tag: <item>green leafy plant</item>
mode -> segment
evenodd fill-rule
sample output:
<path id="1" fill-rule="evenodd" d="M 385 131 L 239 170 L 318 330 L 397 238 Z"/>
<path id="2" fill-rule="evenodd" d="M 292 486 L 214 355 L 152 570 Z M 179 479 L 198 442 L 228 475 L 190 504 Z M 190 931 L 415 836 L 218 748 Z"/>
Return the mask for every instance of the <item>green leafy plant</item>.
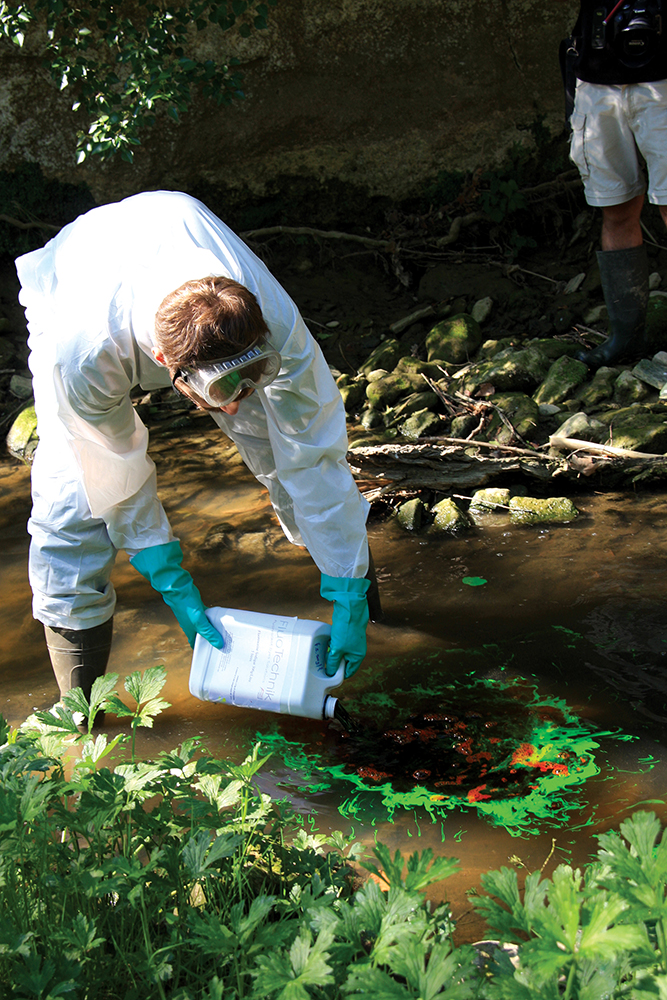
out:
<path id="1" fill-rule="evenodd" d="M 39 712 L 15 731 L 0 719 L 0 995 L 8 1000 L 238 1000 L 330 1000 L 365 995 L 381 1000 L 600 1000 L 664 998 L 667 994 L 667 836 L 654 814 L 638 812 L 616 831 L 600 835 L 598 858 L 582 872 L 560 864 L 549 879 L 533 871 L 521 887 L 515 868 L 482 875 L 483 895 L 472 900 L 500 942 L 495 948 L 453 944 L 454 916 L 447 902 L 432 908 L 423 892 L 456 872 L 457 860 L 417 851 L 407 859 L 378 842 L 372 859 L 340 832 L 328 838 L 308 830 L 285 802 L 275 802 L 256 788 L 256 776 L 266 760 L 258 743 L 240 764 L 216 760 L 194 739 L 149 761 L 134 758 L 134 735 L 168 705 L 160 695 L 167 675 L 160 665 L 125 679 L 129 705 L 117 693 L 114 675 L 99 680 L 88 702 L 77 689 L 50 712 Z M 93 735 L 96 714 L 103 710 L 130 721 L 130 733 Z M 132 752 L 111 769 L 102 762 L 124 747 Z M 359 866 L 371 873 L 360 885 Z M 501 945 L 512 941 L 514 958 Z"/>
<path id="2" fill-rule="evenodd" d="M 660 835 L 660 824 L 653 813 L 640 812 L 621 824 L 620 833 L 601 834 L 598 861 L 589 865 L 583 873 L 564 864 L 557 867 L 551 879 L 541 877 L 538 871 L 527 876 L 523 893 L 519 892 L 517 872 L 506 868 L 482 876 L 482 886 L 490 895 L 473 902 L 502 941 L 518 941 L 518 968 L 507 975 L 492 977 L 485 993 L 491 1000 L 526 1000 L 539 997 L 543 1000 L 598 1000 L 605 997 L 629 996 L 636 1000 L 667 996 L 666 936 L 667 836 Z"/>
<path id="3" fill-rule="evenodd" d="M 118 151 L 123 159 L 133 162 L 133 148 L 141 144 L 137 132 L 154 123 L 156 108 L 163 104 L 169 117 L 176 121 L 185 112 L 196 94 L 224 106 L 244 96 L 236 57 L 217 62 L 192 56 L 192 36 L 205 29 L 226 32 L 235 27 L 243 38 L 268 26 L 268 10 L 278 0 L 223 0 L 219 2 L 139 0 L 110 4 L 97 0 L 82 3 L 77 0 L 16 0 L 0 3 L 0 35 L 22 48 L 27 35 L 41 48 L 45 65 L 59 90 L 70 89 L 73 94 L 72 110 L 87 116 L 87 125 L 79 130 L 77 138 L 78 163 L 95 154 L 107 159 Z"/>

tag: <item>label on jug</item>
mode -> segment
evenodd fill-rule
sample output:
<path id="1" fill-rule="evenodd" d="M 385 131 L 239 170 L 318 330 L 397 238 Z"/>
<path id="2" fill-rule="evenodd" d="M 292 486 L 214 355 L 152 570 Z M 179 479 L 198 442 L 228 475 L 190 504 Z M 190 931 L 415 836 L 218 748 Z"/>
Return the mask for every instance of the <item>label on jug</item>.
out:
<path id="1" fill-rule="evenodd" d="M 209 660 L 204 671 L 202 687 L 207 699 L 243 707 L 279 711 L 284 685 L 292 670 L 292 641 L 297 618 L 277 615 L 267 623 L 268 615 L 262 616 L 265 623 L 261 624 L 240 620 L 229 613 L 214 622 L 224 637 L 225 646 L 222 651 L 210 646 Z"/>

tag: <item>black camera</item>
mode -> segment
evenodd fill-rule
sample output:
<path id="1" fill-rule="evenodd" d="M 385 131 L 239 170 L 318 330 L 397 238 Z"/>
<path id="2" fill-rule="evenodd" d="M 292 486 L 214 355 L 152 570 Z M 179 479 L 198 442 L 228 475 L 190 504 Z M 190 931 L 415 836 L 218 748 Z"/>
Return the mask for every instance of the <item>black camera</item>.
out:
<path id="1" fill-rule="evenodd" d="M 662 21 L 659 4 L 651 0 L 635 0 L 635 2 L 626 2 L 616 8 L 610 23 L 606 23 L 608 40 L 616 56 L 623 65 L 632 68 L 641 68 L 648 64 L 657 51 L 662 31 Z"/>

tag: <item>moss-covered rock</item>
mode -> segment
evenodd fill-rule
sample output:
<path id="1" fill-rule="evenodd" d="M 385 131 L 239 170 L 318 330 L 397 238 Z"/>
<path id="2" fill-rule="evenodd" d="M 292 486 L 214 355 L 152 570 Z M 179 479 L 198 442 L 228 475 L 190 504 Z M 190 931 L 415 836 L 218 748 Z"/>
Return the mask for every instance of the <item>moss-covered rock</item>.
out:
<path id="1" fill-rule="evenodd" d="M 359 369 L 359 374 L 367 374 L 377 369 L 385 369 L 388 371 L 392 371 L 401 357 L 409 353 L 409 349 L 394 338 L 389 338 L 378 345 L 369 356 L 367 360 Z"/>
<path id="2" fill-rule="evenodd" d="M 472 528 L 472 523 L 466 512 L 459 508 L 453 499 L 446 498 L 432 507 L 430 512 L 434 520 L 429 529 L 429 533 L 440 534 L 455 533 Z"/>
<path id="3" fill-rule="evenodd" d="M 609 426 L 608 441 L 616 447 L 656 454 L 664 454 L 667 450 L 667 407 L 664 412 L 655 412 L 649 407 L 638 404 L 618 410 L 613 410 L 597 414 L 598 419 Z"/>
<path id="4" fill-rule="evenodd" d="M 442 320 L 431 329 L 426 338 L 426 346 L 428 353 L 428 360 L 442 359 L 451 364 L 464 364 L 472 358 L 480 346 L 483 338 L 479 323 L 469 315 L 462 313 L 450 318 Z"/>
<path id="5" fill-rule="evenodd" d="M 424 380 L 419 376 L 402 373 L 397 374 L 389 374 L 369 382 L 366 388 L 366 396 L 374 409 L 382 409 L 391 406 L 400 398 L 420 390 L 424 387 Z"/>
<path id="6" fill-rule="evenodd" d="M 597 407 L 603 402 L 612 398 L 614 394 L 614 384 L 618 376 L 618 370 L 614 368 L 603 366 L 596 371 L 591 382 L 583 386 L 577 393 L 577 397 L 583 410 L 588 410 Z"/>
<path id="7" fill-rule="evenodd" d="M 420 497 L 416 497 L 400 505 L 396 512 L 396 517 L 400 526 L 406 530 L 411 531 L 418 531 L 421 527 L 428 509 Z"/>
<path id="8" fill-rule="evenodd" d="M 394 369 L 395 374 L 404 373 L 419 376 L 424 375 L 436 382 L 443 377 L 443 368 L 436 362 L 431 362 L 410 356 L 405 356 L 400 358 Z M 424 387 L 427 383 L 424 380 Z"/>
<path id="9" fill-rule="evenodd" d="M 535 433 L 539 424 L 539 412 L 538 405 L 528 396 L 522 393 L 503 393 L 492 396 L 492 400 L 495 406 L 504 414 L 521 437 L 530 440 Z M 511 444 L 514 439 L 514 435 L 502 420 L 498 414 L 494 414 L 489 425 L 486 437 L 490 440 L 495 440 L 503 444 Z"/>
<path id="10" fill-rule="evenodd" d="M 589 370 L 584 363 L 568 356 L 563 356 L 552 364 L 544 380 L 532 397 L 537 404 L 549 403 L 554 404 L 567 400 L 578 387 L 588 380 L 590 374 Z"/>
<path id="11" fill-rule="evenodd" d="M 489 360 L 475 363 L 461 379 L 465 391 L 472 394 L 484 383 L 490 383 L 500 392 L 532 392 L 543 380 L 549 371 L 550 361 L 535 348 L 527 348 L 518 351 L 507 347 Z"/>
<path id="12" fill-rule="evenodd" d="M 607 423 L 588 416 L 583 410 L 569 416 L 555 431 L 555 436 L 577 439 L 598 443 L 606 443 L 609 432 L 609 427 Z"/>
<path id="13" fill-rule="evenodd" d="M 339 390 L 343 399 L 344 405 L 347 412 L 350 412 L 363 405 L 366 399 L 366 391 L 367 383 L 366 379 L 360 378 L 361 379 L 350 380 L 347 384 L 339 385 Z"/>
<path id="14" fill-rule="evenodd" d="M 399 424 L 398 428 L 401 434 L 406 437 L 412 439 L 429 436 L 436 436 L 445 432 L 447 425 L 443 417 L 425 409 L 412 414 L 403 423 Z"/>
<path id="15" fill-rule="evenodd" d="M 623 404 L 642 402 L 652 395 L 655 395 L 647 384 L 638 378 L 629 371 L 625 370 L 620 373 L 614 383 L 614 391 L 613 395 L 614 401 Z"/>
<path id="16" fill-rule="evenodd" d="M 404 420 L 413 414 L 423 410 L 433 411 L 437 408 L 439 400 L 437 395 L 430 391 L 411 394 L 404 399 L 395 407 L 391 408 L 384 413 L 384 421 L 387 426 L 392 426 Z"/>
<path id="17" fill-rule="evenodd" d="M 34 453 L 38 443 L 37 420 L 34 405 L 30 405 L 21 411 L 14 421 L 6 438 L 7 448 L 11 455 L 27 464 L 32 464 Z"/>
<path id="18" fill-rule="evenodd" d="M 469 513 L 476 511 L 490 511 L 495 509 L 508 507 L 511 494 L 510 488 L 485 488 L 475 491 L 472 498 L 469 509 Z"/>
<path id="19" fill-rule="evenodd" d="M 509 502 L 511 522 L 519 524 L 552 523 L 564 523 L 574 520 L 580 513 L 569 498 L 559 497 L 545 499 L 528 497 L 521 497 L 515 496 Z"/>

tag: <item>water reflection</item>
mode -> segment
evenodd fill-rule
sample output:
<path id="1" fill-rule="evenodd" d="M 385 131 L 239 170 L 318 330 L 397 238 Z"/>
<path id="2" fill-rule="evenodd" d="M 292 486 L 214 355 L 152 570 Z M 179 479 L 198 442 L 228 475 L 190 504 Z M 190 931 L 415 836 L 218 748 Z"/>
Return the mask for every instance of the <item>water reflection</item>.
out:
<path id="1" fill-rule="evenodd" d="M 369 655 L 361 671 L 341 689 L 346 701 L 380 688 L 428 682 L 429 663 L 445 664 L 453 678 L 519 676 L 531 679 L 543 697 L 562 698 L 573 712 L 599 730 L 623 732 L 635 739 L 600 738 L 599 775 L 589 780 L 581 810 L 565 828 L 518 839 L 470 811 L 449 813 L 436 823 L 415 811 L 389 823 L 381 811 L 363 820 L 340 816 L 335 790 L 306 791 L 280 759 L 268 763 L 261 786 L 279 797 L 285 794 L 320 830 L 345 829 L 371 845 L 375 836 L 406 852 L 427 847 L 462 859 L 462 875 L 446 887 L 460 917 L 460 933 L 474 936 L 475 918 L 464 894 L 483 870 L 512 862 L 529 870 L 550 859 L 546 871 L 561 860 L 583 863 L 596 848 L 591 835 L 618 823 L 642 803 L 667 820 L 664 728 L 667 716 L 665 577 L 667 495 L 657 493 L 581 495 L 574 499 L 583 515 L 573 524 L 550 527 L 515 527 L 499 516 L 465 537 L 442 540 L 405 534 L 392 523 L 373 523 L 370 530 L 387 622 L 369 627 Z M 206 603 L 326 620 L 330 608 L 319 598 L 319 574 L 307 554 L 284 541 L 264 494 L 219 433 L 193 430 L 174 440 L 155 438 L 151 451 L 158 467 L 160 494 Z M 306 747 L 323 747 L 332 738 L 329 724 L 197 702 L 188 692 L 190 648 L 167 608 L 121 553 L 113 577 L 119 600 L 110 670 L 123 676 L 161 662 L 168 667 L 168 683 L 163 695 L 173 706 L 156 719 L 154 729 L 139 732 L 138 753 L 152 754 L 196 735 L 206 739 L 212 752 L 239 760 L 257 733 L 273 726 L 287 739 Z M 27 576 L 29 471 L 7 459 L 0 466 L 0 538 L 4 557 L 0 569 L 0 642 L 3 689 L 0 711 L 15 726 L 36 708 L 50 707 L 57 694 L 39 625 L 32 620 Z M 482 577 L 485 586 L 465 586 L 463 577 Z"/>

